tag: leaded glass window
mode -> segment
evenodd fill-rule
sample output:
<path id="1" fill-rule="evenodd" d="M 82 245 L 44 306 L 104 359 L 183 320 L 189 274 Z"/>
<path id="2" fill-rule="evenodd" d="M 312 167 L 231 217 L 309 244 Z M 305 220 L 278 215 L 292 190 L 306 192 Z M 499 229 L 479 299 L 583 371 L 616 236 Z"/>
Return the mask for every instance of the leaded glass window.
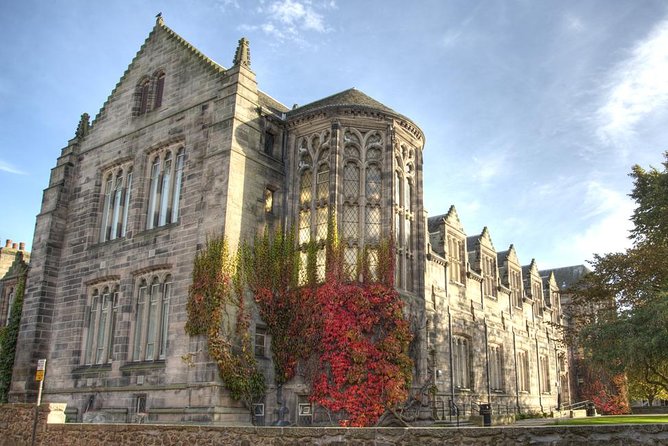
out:
<path id="1" fill-rule="evenodd" d="M 366 177 L 366 195 L 367 201 L 372 201 L 377 202 L 380 200 L 381 190 L 381 172 L 379 167 L 375 165 L 372 165 L 367 168 Z"/>
<path id="2" fill-rule="evenodd" d="M 358 198 L 359 194 L 359 186 L 360 174 L 359 169 L 356 165 L 352 163 L 347 163 L 344 169 L 344 194 L 345 198 L 349 200 L 354 201 Z"/>
<path id="3" fill-rule="evenodd" d="M 381 212 L 380 207 L 374 206 L 366 206 L 366 242 L 371 243 L 377 243 L 380 237 L 381 217 Z"/>
<path id="4" fill-rule="evenodd" d="M 354 205 L 345 204 L 343 207 L 343 236 L 344 240 L 358 240 L 358 212 L 358 206 Z"/>
<path id="5" fill-rule="evenodd" d="M 312 174 L 310 170 L 305 170 L 302 174 L 301 178 L 300 201 L 301 206 L 310 206 L 312 195 Z"/>

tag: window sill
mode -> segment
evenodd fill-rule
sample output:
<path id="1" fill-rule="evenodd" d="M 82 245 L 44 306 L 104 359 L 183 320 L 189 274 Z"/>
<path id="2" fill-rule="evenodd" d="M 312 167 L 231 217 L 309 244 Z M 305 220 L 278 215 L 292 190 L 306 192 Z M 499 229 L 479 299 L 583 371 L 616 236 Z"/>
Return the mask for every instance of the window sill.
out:
<path id="1" fill-rule="evenodd" d="M 72 374 L 81 377 L 96 375 L 100 373 L 105 373 L 111 371 L 111 363 L 105 363 L 107 364 L 82 365 L 72 370 Z"/>
<path id="2" fill-rule="evenodd" d="M 149 370 L 156 369 L 165 368 L 165 359 L 158 359 L 160 360 L 148 361 L 135 361 L 129 362 L 119 368 L 121 371 L 138 370 Z"/>

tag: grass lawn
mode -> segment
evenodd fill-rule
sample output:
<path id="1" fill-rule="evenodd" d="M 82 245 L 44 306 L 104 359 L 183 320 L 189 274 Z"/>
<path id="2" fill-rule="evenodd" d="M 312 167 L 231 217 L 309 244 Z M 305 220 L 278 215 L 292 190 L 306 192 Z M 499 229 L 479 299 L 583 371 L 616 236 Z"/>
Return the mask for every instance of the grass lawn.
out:
<path id="1" fill-rule="evenodd" d="M 559 420 L 554 424 L 565 425 L 587 425 L 610 424 L 645 424 L 668 423 L 668 415 L 624 415 L 620 416 L 602 416 Z"/>

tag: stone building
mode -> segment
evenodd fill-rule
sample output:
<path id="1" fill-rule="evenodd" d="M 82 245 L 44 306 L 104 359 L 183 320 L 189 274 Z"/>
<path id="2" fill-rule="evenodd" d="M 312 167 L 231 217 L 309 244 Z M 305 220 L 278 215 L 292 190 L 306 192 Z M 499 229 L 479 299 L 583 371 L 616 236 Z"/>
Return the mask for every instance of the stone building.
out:
<path id="1" fill-rule="evenodd" d="M 33 252 L 10 398 L 16 401 L 32 400 L 35 392 L 34 370 L 37 359 L 47 358 L 46 401 L 67 402 L 70 419 L 130 420 L 139 416 L 158 422 L 224 422 L 247 420 L 247 411 L 229 398 L 206 351 L 205 339 L 185 335 L 186 303 L 194 256 L 211 235 L 224 233 L 232 245 L 276 226 L 295 227 L 299 242 L 326 239 L 329 208 L 336 211 L 347 271 L 354 277 L 358 252 L 366 248 L 373 257 L 382 237 L 394 235 L 396 242 L 396 286 L 405 299 L 416 334 L 413 350 L 416 386 L 435 383 L 442 398 L 450 398 L 463 407 L 489 401 L 513 411 L 550 411 L 566 396 L 564 355 L 555 325 L 560 319 L 559 292 L 552 275 L 542 277 L 534 261 L 523 268 L 513 247 L 497 253 L 486 228 L 479 236 L 467 237 L 453 207 L 447 214 L 427 219 L 423 206 L 423 133 L 414 122 L 353 88 L 291 110 L 258 89 L 246 39 L 240 39 L 231 68 L 220 67 L 174 32 L 160 19 L 91 124 L 86 113 L 53 168 L 36 226 Z M 297 380 L 284 387 L 284 401 L 293 423 L 309 422 L 302 415 L 309 389 Z M 273 382 L 268 339 L 259 320 L 254 321 L 256 355 L 269 380 Z M 257 410 L 267 424 L 275 421 L 276 396 L 272 389 Z M 318 275 L 324 274 L 325 248 L 317 254 Z"/>
<path id="2" fill-rule="evenodd" d="M 30 253 L 26 251 L 24 242 L 16 243 L 8 239 L 4 247 L 0 247 L 0 327 L 6 326 L 9 322 L 13 304 L 15 300 L 18 282 L 21 275 L 24 274 L 30 259 Z"/>

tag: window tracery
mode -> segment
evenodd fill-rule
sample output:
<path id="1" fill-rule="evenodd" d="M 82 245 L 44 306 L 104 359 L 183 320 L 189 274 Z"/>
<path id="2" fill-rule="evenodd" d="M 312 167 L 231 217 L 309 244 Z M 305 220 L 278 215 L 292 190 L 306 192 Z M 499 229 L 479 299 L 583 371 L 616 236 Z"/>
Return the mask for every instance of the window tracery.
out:
<path id="1" fill-rule="evenodd" d="M 124 165 L 107 170 L 103 175 L 104 180 L 103 189 L 103 195 L 104 197 L 102 213 L 102 220 L 100 228 L 100 242 L 103 242 L 126 236 L 128 225 L 128 217 L 130 209 L 132 187 L 133 185 L 133 169 L 131 165 Z"/>
<path id="2" fill-rule="evenodd" d="M 168 333 L 169 310 L 172 288 L 172 279 L 170 274 L 166 273 L 155 274 L 155 273 L 138 279 L 134 309 L 134 328 L 132 356 L 132 361 L 150 361 L 165 358 L 167 349 Z"/>
<path id="3" fill-rule="evenodd" d="M 84 355 L 83 363 L 87 365 L 100 364 L 104 364 L 112 361 L 115 329 L 118 316 L 119 304 L 119 288 L 117 283 L 107 283 L 98 285 L 91 289 L 88 300 Z"/>
<path id="4" fill-rule="evenodd" d="M 150 178 L 146 228 L 151 229 L 177 222 L 180 205 L 180 196 L 182 185 L 185 155 L 184 147 L 164 149 L 151 157 Z"/>

